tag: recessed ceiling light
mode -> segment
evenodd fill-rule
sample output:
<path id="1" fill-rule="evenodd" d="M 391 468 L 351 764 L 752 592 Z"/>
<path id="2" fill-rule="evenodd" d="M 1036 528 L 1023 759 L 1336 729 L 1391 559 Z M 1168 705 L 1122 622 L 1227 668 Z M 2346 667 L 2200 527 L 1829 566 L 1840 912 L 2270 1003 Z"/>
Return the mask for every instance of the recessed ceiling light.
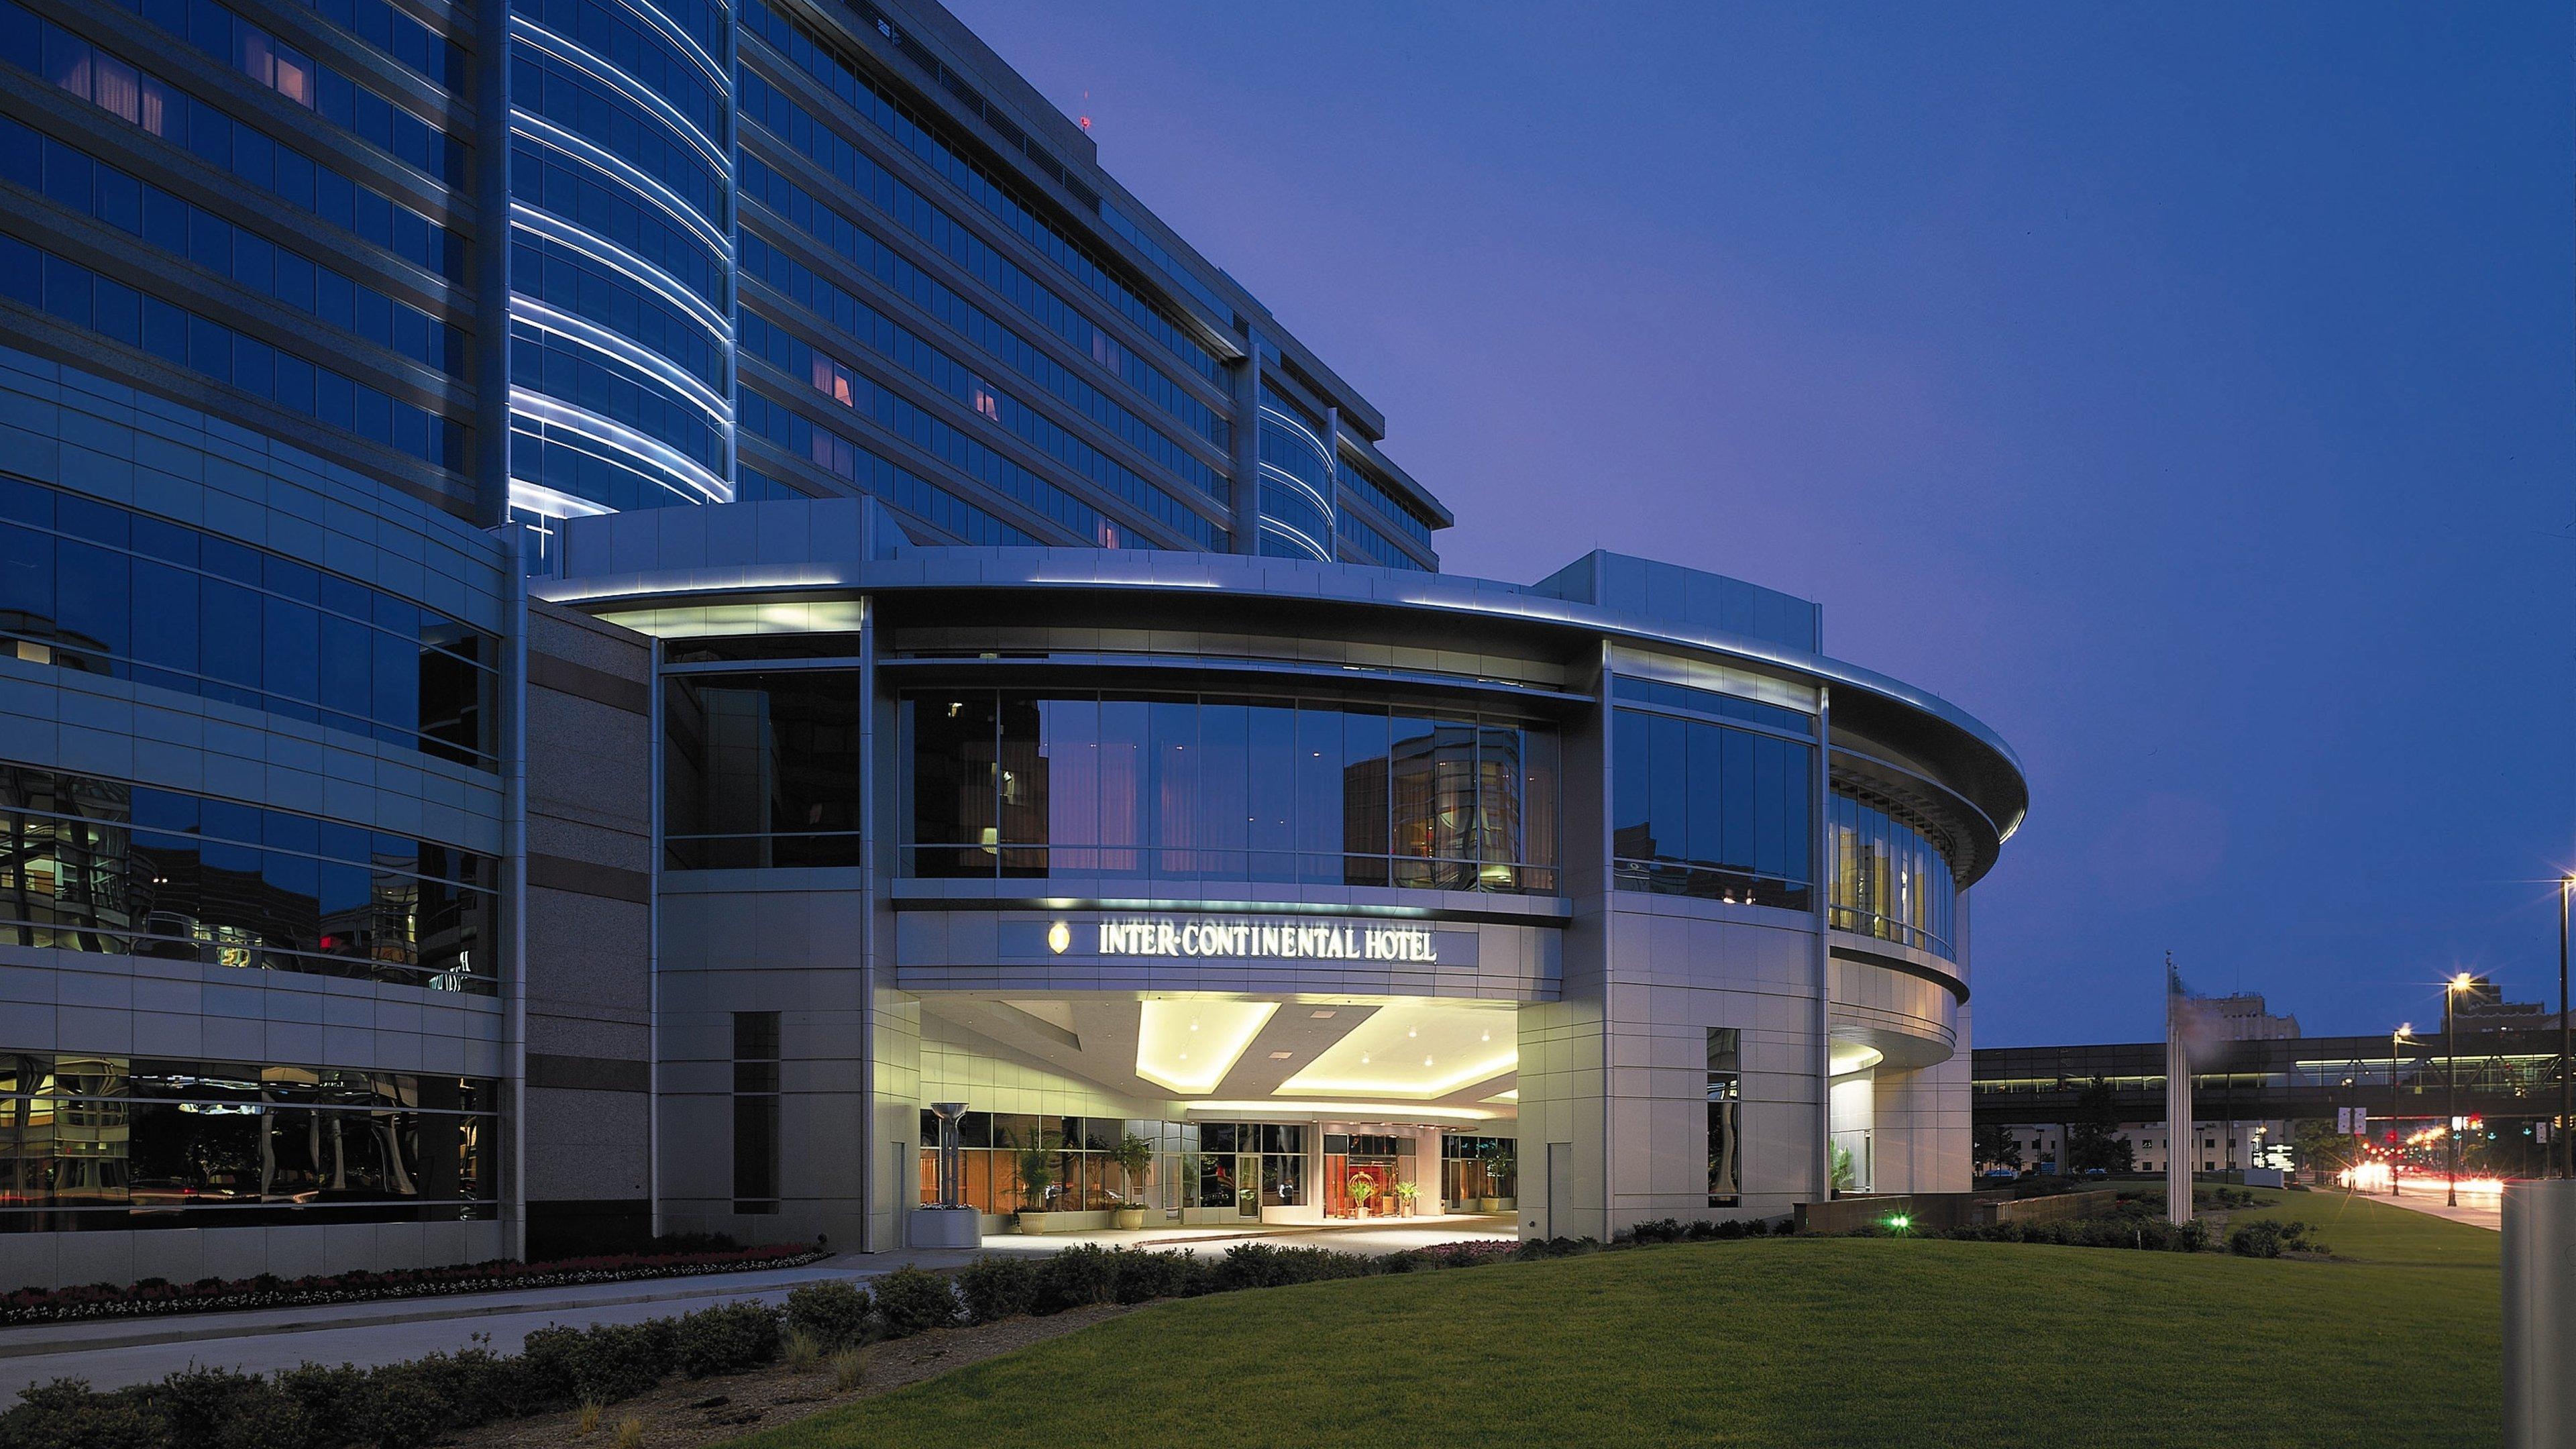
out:
<path id="1" fill-rule="evenodd" d="M 1337 1014 L 1335 1010 L 1325 1009 L 1311 1011 L 1310 1015 L 1314 1019 L 1325 1019 L 1332 1018 Z"/>
<path id="2" fill-rule="evenodd" d="M 1274 1051 L 1269 1054 L 1271 1060 L 1283 1060 L 1290 1059 L 1294 1054 L 1290 1051 Z"/>

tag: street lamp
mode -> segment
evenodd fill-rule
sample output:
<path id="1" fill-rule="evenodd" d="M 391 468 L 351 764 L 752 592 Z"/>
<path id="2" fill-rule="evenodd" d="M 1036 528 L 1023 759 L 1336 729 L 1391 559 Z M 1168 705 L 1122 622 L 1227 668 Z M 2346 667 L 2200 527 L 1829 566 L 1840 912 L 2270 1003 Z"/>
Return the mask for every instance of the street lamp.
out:
<path id="1" fill-rule="evenodd" d="M 2447 1206 L 2458 1207 L 2457 1182 L 2459 1167 L 2458 1138 L 2456 1032 L 2455 997 L 2471 988 L 2474 979 L 2464 971 L 2445 983 L 2444 1002 L 2447 1067 L 2447 1117 L 2445 1137 L 2448 1168 L 2447 1181 Z"/>
<path id="2" fill-rule="evenodd" d="M 2402 1101 L 2399 1084 L 2399 1069 L 2402 1064 L 2402 1045 L 2413 1042 L 2411 1023 L 2404 1023 L 2392 1033 L 2392 1056 L 2391 1077 L 2392 1095 L 2391 1130 L 2396 1139 L 2390 1157 L 2391 1198 L 2399 1197 L 2398 1169 L 2404 1144 L 2402 1130 L 2397 1125 L 2402 1114 Z"/>
<path id="3" fill-rule="evenodd" d="M 2559 937 L 2560 1035 L 2558 1113 L 2552 1128 L 2554 1155 L 2559 1157 L 2561 1177 L 2576 1177 L 2576 1147 L 2568 1144 L 2568 1133 L 2572 1122 L 2570 1105 L 2571 1073 L 2569 1002 L 2569 921 L 2571 892 L 2576 892 L 2576 873 L 2563 873 L 2560 882 L 2561 913 Z"/>

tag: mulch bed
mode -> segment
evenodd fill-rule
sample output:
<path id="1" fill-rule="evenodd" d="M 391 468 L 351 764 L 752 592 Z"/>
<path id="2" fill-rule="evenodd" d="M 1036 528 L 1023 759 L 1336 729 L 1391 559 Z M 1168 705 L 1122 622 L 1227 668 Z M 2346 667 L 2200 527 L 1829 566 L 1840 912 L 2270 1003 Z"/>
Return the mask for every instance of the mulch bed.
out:
<path id="1" fill-rule="evenodd" d="M 650 1449 L 699 1449 L 891 1391 L 1133 1311 L 1129 1306 L 1096 1305 L 1043 1317 L 1025 1317 L 880 1342 L 860 1350 L 865 1373 L 856 1388 L 839 1390 L 830 1361 L 801 1372 L 780 1364 L 742 1375 L 667 1383 L 649 1393 L 606 1406 L 588 1443 L 607 1449 L 621 1420 L 641 1419 Z M 450 1440 L 458 1449 L 557 1449 L 584 1444 L 577 1409 L 482 1426 Z"/>

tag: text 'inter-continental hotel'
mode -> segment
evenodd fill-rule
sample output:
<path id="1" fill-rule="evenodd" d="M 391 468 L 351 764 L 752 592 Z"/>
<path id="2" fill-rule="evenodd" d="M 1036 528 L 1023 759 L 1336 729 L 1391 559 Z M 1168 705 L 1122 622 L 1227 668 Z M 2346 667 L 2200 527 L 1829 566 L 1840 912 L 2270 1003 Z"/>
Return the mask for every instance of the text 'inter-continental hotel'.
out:
<path id="1" fill-rule="evenodd" d="M 1090 137 L 928 0 L 0 0 L 0 1285 L 283 1275 L 619 1248 L 680 1231 L 888 1252 L 981 1229 L 1322 1222 L 1383 1213 L 1512 1212 L 1523 1236 L 1605 1236 L 1644 1219 L 1774 1216 L 1832 1192 L 1965 1190 L 1970 1172 L 1968 894 L 2025 813 L 2024 774 L 1994 732 L 1933 695 L 1826 655 L 1817 605 L 1713 572 L 1599 552 L 1521 585 L 1439 573 L 1446 506 L 1381 448 L 1387 422 L 1356 389 L 1100 169 Z"/>

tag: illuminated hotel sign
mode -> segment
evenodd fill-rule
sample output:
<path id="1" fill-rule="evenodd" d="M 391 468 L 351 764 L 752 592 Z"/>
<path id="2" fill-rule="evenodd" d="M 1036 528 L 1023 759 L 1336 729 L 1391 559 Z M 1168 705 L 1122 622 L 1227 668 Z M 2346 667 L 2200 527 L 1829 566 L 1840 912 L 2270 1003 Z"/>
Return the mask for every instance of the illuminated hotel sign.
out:
<path id="1" fill-rule="evenodd" d="M 1439 961 L 1434 931 L 1422 926 L 1192 917 L 1180 919 L 1136 918 L 1098 922 L 1095 951 L 1099 956 L 1356 961 L 1434 963 Z M 1047 933 L 1050 949 L 1060 955 L 1071 945 L 1072 931 L 1059 922 Z"/>

